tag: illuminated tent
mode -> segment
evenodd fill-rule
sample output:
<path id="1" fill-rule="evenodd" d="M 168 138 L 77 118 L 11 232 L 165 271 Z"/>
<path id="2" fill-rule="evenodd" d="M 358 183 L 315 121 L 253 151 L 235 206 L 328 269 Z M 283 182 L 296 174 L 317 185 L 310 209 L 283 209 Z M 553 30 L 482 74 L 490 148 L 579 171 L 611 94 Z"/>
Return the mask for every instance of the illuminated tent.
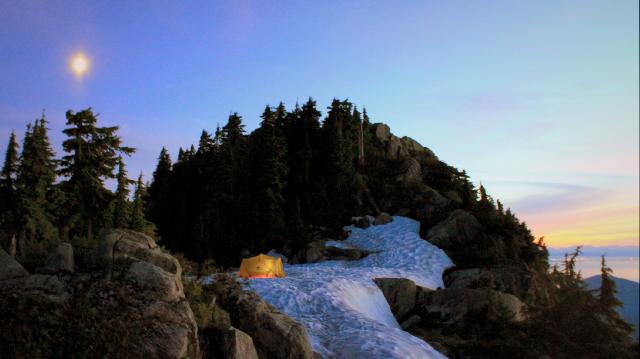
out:
<path id="1" fill-rule="evenodd" d="M 281 258 L 273 257 L 264 254 L 260 254 L 257 256 L 243 259 L 240 266 L 239 276 L 243 278 L 280 278 L 285 277 L 282 260 Z"/>

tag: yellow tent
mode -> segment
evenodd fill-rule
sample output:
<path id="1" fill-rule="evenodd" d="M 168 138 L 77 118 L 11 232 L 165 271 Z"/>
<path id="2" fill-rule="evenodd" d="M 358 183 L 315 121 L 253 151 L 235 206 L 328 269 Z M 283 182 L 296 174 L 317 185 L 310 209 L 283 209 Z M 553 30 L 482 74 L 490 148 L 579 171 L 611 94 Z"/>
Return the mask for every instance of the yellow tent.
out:
<path id="1" fill-rule="evenodd" d="M 243 259 L 240 266 L 239 276 L 243 278 L 280 278 L 285 277 L 282 260 L 281 258 L 273 257 L 264 254 L 260 254 L 257 256 Z"/>

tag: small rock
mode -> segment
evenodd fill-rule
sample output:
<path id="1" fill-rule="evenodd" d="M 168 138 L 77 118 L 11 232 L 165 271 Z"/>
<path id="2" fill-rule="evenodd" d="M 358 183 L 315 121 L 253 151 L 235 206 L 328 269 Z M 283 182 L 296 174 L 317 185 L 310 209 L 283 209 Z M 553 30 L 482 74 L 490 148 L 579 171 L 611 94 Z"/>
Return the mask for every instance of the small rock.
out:
<path id="1" fill-rule="evenodd" d="M 418 315 L 411 315 L 411 316 L 400 324 L 401 328 L 404 330 L 405 330 L 414 325 L 419 323 L 421 321 L 421 317 Z"/>
<path id="2" fill-rule="evenodd" d="M 381 212 L 376 218 L 373 223 L 375 225 L 380 225 L 388 223 L 390 223 L 393 219 L 389 214 L 385 212 Z"/>
<path id="3" fill-rule="evenodd" d="M 305 256 L 304 256 L 306 263 L 314 263 L 319 262 L 325 259 L 323 252 L 324 246 L 323 241 L 315 241 L 308 244 L 305 251 Z"/>
<path id="4" fill-rule="evenodd" d="M 369 227 L 370 225 L 370 221 L 368 217 L 369 216 L 362 216 L 360 217 L 355 217 L 354 220 L 354 225 L 355 227 L 364 229 Z"/>

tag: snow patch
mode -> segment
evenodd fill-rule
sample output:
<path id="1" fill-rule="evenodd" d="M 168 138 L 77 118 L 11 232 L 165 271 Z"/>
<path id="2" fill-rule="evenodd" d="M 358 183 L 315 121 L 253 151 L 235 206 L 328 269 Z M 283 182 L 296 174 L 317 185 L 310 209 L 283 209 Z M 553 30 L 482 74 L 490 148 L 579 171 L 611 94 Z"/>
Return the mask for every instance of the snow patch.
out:
<path id="1" fill-rule="evenodd" d="M 251 279 L 243 282 L 247 288 L 255 291 L 266 301 L 304 325 L 308 331 L 313 349 L 326 358 L 364 358 L 381 359 L 445 358 L 425 342 L 400 329 L 382 293 L 372 279 L 382 277 L 412 279 L 417 285 L 429 288 L 443 287 L 442 272 L 453 264 L 442 250 L 420 238 L 418 222 L 409 218 L 396 216 L 391 223 L 362 229 L 352 226 L 344 228 L 351 231 L 349 238 L 341 242 L 329 241 L 325 244 L 345 248 L 358 248 L 376 252 L 358 261 L 326 261 L 311 264 L 285 265 L 286 278 L 274 279 Z"/>

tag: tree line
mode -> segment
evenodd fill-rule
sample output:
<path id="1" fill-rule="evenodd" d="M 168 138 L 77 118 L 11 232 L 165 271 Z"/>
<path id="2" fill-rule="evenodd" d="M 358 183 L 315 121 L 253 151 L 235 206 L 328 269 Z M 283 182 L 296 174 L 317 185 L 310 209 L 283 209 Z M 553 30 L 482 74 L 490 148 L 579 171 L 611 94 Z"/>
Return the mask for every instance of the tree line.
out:
<path id="1" fill-rule="evenodd" d="M 27 125 L 21 147 L 17 142 L 15 132 L 11 132 L 0 177 L 0 238 L 4 246 L 28 264 L 44 254 L 51 245 L 59 241 L 72 241 L 80 244 L 94 241 L 97 231 L 107 228 L 126 228 L 143 231 L 148 224 L 144 217 L 146 192 L 141 175 L 135 185 L 133 200 L 129 198 L 129 185 L 133 182 L 127 178 L 123 157 L 133 154 L 135 149 L 122 145 L 117 126 L 101 127 L 97 125 L 97 115 L 90 108 L 77 112 L 69 110 L 66 114 L 66 127 L 62 132 L 67 136 L 62 145 L 65 155 L 57 159 L 50 143 L 45 115 Z M 104 186 L 104 181 L 109 178 L 117 178 L 118 186 L 114 194 Z"/>

